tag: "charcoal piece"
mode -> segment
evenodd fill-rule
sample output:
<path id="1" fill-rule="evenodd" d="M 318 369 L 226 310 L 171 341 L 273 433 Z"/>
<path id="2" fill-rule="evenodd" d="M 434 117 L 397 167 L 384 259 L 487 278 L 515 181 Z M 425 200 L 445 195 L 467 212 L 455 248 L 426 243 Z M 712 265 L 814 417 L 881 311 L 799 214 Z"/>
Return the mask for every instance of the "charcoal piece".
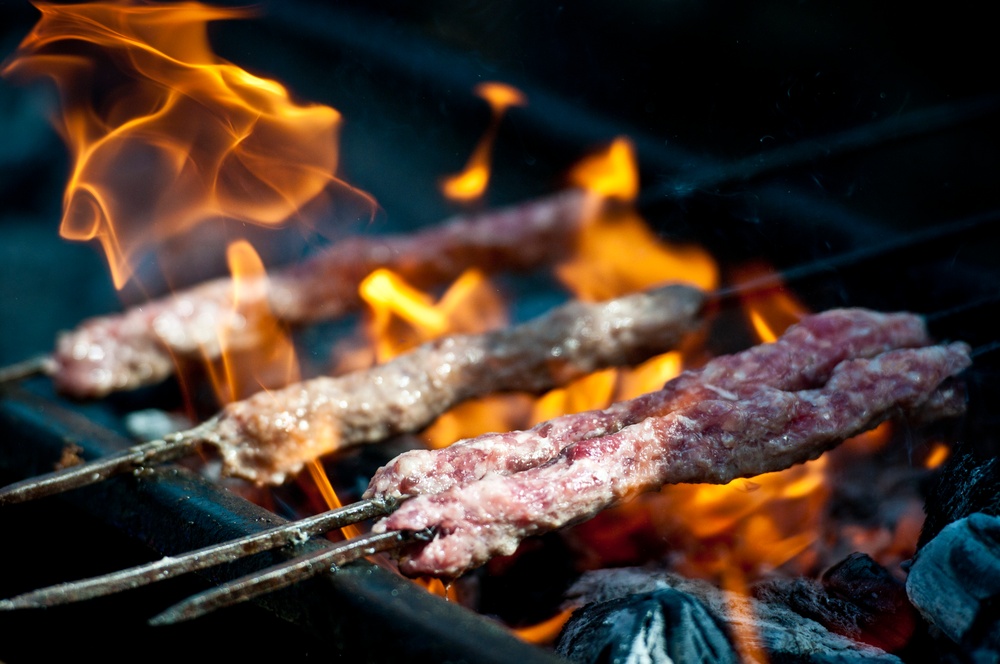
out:
<path id="1" fill-rule="evenodd" d="M 722 620 L 737 637 L 734 647 L 751 659 L 757 654 L 764 656 L 772 664 L 826 664 L 855 662 L 869 664 L 899 664 L 899 658 L 882 650 L 832 632 L 819 623 L 790 610 L 781 597 L 765 601 L 722 590 L 705 581 L 685 578 L 663 570 L 651 568 L 618 568 L 586 572 L 574 585 L 566 596 L 576 603 L 604 602 L 634 594 L 670 588 L 697 598 L 713 616 Z"/>
<path id="2" fill-rule="evenodd" d="M 919 551 L 909 573 L 906 589 L 910 599 L 927 621 L 968 652 L 981 654 L 975 661 L 997 661 L 1000 657 L 1000 517 L 977 513 L 949 525 Z"/>
<path id="3" fill-rule="evenodd" d="M 756 584 L 753 589 L 753 597 L 764 602 L 782 603 L 800 615 L 818 622 L 833 632 L 889 652 L 896 652 L 905 646 L 914 634 L 918 620 L 914 609 L 907 598 L 903 584 L 891 576 L 888 571 L 865 554 L 855 553 L 831 568 L 820 581 L 804 578 L 774 578 Z"/>
<path id="4" fill-rule="evenodd" d="M 926 519 L 918 543 L 918 548 L 923 546 L 937 535 L 948 524 L 978 512 L 991 515 L 1000 515 L 1000 458 L 963 446 L 938 472 L 925 502 Z"/>
<path id="5" fill-rule="evenodd" d="M 857 622 L 860 632 L 856 639 L 891 652 L 903 647 L 914 633 L 917 622 L 917 616 L 906 594 L 904 584 L 895 578 L 882 566 L 865 553 L 854 553 L 828 570 L 822 577 L 822 583 L 828 593 L 858 607 Z"/>
<path id="6" fill-rule="evenodd" d="M 702 603 L 689 594 L 668 588 L 592 604 L 576 612 L 564 629 L 557 648 L 560 654 L 575 662 L 592 664 L 618 662 L 640 662 L 686 664 L 705 663 L 736 664 L 739 660 L 722 623 L 709 612 Z"/>

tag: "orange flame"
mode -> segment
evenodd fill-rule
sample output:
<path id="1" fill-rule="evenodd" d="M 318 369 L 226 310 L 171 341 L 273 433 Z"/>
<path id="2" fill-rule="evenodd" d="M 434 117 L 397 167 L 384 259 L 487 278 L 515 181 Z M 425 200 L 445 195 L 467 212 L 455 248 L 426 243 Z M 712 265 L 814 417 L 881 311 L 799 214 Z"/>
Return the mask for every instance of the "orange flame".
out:
<path id="1" fill-rule="evenodd" d="M 573 257 L 557 266 L 557 276 L 581 299 L 596 301 L 608 299 L 667 282 L 684 282 L 706 290 L 714 289 L 717 284 L 717 269 L 714 260 L 701 247 L 672 245 L 657 238 L 636 211 L 627 206 L 602 206 L 596 216 L 585 224 L 579 236 Z M 571 174 L 570 181 L 601 199 L 634 200 L 638 191 L 638 171 L 631 143 L 625 139 L 617 139 L 604 151 L 582 160 Z"/>
<path id="2" fill-rule="evenodd" d="M 928 454 L 924 461 L 924 467 L 930 469 L 935 469 L 944 463 L 950 457 L 950 449 L 946 444 L 938 442 L 934 445 Z"/>
<path id="3" fill-rule="evenodd" d="M 317 460 L 312 460 L 306 464 L 310 476 L 323 497 L 328 509 L 332 510 L 342 507 L 342 503 L 336 493 L 331 483 L 321 462 Z M 347 539 L 358 536 L 362 534 L 361 530 L 355 525 L 347 525 L 340 529 L 344 538 Z"/>
<path id="4" fill-rule="evenodd" d="M 429 295 L 409 285 L 402 277 L 388 269 L 378 269 L 368 276 L 359 287 L 360 296 L 369 306 L 372 316 L 370 327 L 376 350 L 377 362 L 384 362 L 414 346 L 449 333 L 476 333 L 504 325 L 506 318 L 505 307 L 483 273 L 474 269 L 467 270 L 453 283 L 437 302 Z"/>
<path id="5" fill-rule="evenodd" d="M 777 290 L 761 295 L 750 293 L 741 298 L 747 315 L 761 342 L 767 343 L 775 341 L 788 327 L 798 322 L 809 310 L 789 292 L 784 290 Z M 750 284 L 756 280 L 775 274 L 773 268 L 763 263 L 750 263 L 734 271 L 733 280 L 736 285 Z"/>
<path id="6" fill-rule="evenodd" d="M 258 255 L 248 242 L 240 240 L 228 245 L 227 256 L 233 280 L 233 300 L 227 315 L 235 319 L 235 323 L 224 322 L 219 325 L 221 358 L 218 362 L 207 362 L 210 378 L 221 402 L 226 403 L 245 398 L 260 390 L 286 385 L 299 379 L 298 364 L 293 344 L 288 334 L 270 310 L 268 295 L 268 281 L 264 267 Z M 243 343 L 232 335 L 249 334 L 256 341 L 252 344 Z"/>
<path id="7" fill-rule="evenodd" d="M 511 86 L 496 82 L 484 82 L 475 87 L 476 94 L 487 101 L 491 108 L 492 114 L 491 123 L 474 150 L 462 172 L 442 180 L 441 187 L 443 194 L 449 199 L 459 201 L 469 201 L 479 198 L 487 187 L 490 176 L 489 162 L 501 119 L 509 107 L 526 105 L 526 99 L 522 93 Z"/>
<path id="8" fill-rule="evenodd" d="M 553 616 L 537 624 L 524 627 L 515 628 L 511 630 L 514 635 L 526 642 L 538 645 L 545 645 L 553 643 L 559 635 L 562 628 L 573 613 L 573 609 L 566 609 Z"/>
<path id="9" fill-rule="evenodd" d="M 65 192 L 61 235 L 72 240 L 97 239 L 105 250 L 118 289 L 127 282 L 144 252 L 211 219 L 230 219 L 261 225 L 279 225 L 317 198 L 332 181 L 337 164 L 339 113 L 328 106 L 295 104 L 282 84 L 253 75 L 211 53 L 205 27 L 209 21 L 247 17 L 247 10 L 213 7 L 194 2 L 142 5 L 125 2 L 95 2 L 69 5 L 36 4 L 43 16 L 2 73 L 52 77 L 61 94 L 63 115 L 58 125 L 76 161 Z"/>

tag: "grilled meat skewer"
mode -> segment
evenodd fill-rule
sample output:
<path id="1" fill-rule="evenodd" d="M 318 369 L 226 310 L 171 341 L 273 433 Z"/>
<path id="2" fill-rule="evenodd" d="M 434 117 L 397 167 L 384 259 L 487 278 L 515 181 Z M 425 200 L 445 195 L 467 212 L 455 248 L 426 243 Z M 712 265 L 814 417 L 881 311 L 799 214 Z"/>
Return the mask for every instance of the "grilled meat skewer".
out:
<path id="1" fill-rule="evenodd" d="M 670 483 L 726 483 L 736 478 L 776 471 L 813 459 L 845 439 L 873 428 L 897 412 L 914 413 L 929 407 L 931 418 L 961 414 L 965 401 L 957 391 L 940 387 L 943 381 L 969 367 L 968 346 L 958 343 L 947 346 L 889 351 L 874 358 L 845 361 L 837 367 L 829 381 L 821 387 L 798 391 L 786 391 L 764 386 L 749 386 L 731 393 L 724 392 L 667 413 L 649 413 L 646 418 L 615 433 L 572 443 L 546 463 L 509 476 L 493 475 L 443 492 L 416 497 L 374 526 L 373 532 L 429 530 L 437 534 L 430 542 L 405 549 L 399 567 L 405 574 L 456 577 L 498 555 L 510 555 L 524 538 L 584 520 L 625 499 Z"/>
<path id="2" fill-rule="evenodd" d="M 833 368 L 846 359 L 869 358 L 888 350 L 926 346 L 933 343 L 922 318 L 909 313 L 887 314 L 858 309 L 847 309 L 810 316 L 788 330 L 775 343 L 759 345 L 736 354 L 714 358 L 700 369 L 686 371 L 659 390 L 605 409 L 556 417 L 526 431 L 492 433 L 457 442 L 441 450 L 415 450 L 402 454 L 374 474 L 366 497 L 436 493 L 480 479 L 488 473 L 509 474 L 536 466 L 557 456 L 567 444 L 614 433 L 642 421 L 654 412 L 669 412 L 685 405 L 758 384 L 780 390 L 791 391 L 809 388 L 827 380 Z"/>
<path id="3" fill-rule="evenodd" d="M 250 546 L 256 551 L 290 543 L 329 527 L 389 513 L 412 494 L 422 494 L 432 501 L 468 486 L 475 493 L 507 476 L 514 484 L 530 477 L 526 472 L 551 473 L 554 465 L 566 472 L 581 458 L 581 449 L 600 451 L 611 441 L 631 440 L 645 427 L 657 435 L 666 429 L 653 424 L 670 417 L 675 422 L 691 421 L 703 436 L 686 451 L 704 460 L 706 449 L 719 452 L 709 465 L 693 466 L 675 437 L 665 442 L 644 441 L 648 446 L 669 445 L 677 452 L 671 459 L 675 473 L 690 472 L 689 481 L 725 481 L 732 473 L 753 474 L 761 468 L 796 463 L 804 453 L 815 456 L 827 445 L 836 442 L 850 428 L 871 427 L 898 407 L 908 411 L 923 407 L 924 417 L 939 417 L 961 411 L 960 393 L 939 383 L 942 376 L 956 373 L 967 361 L 964 346 L 933 347 L 920 317 L 908 314 L 883 314 L 859 310 L 839 310 L 805 318 L 776 342 L 715 359 L 699 370 L 686 372 L 660 390 L 604 410 L 559 417 L 524 432 L 483 435 L 437 451 L 405 453 L 375 474 L 364 502 L 279 528 L 265 538 L 227 543 L 98 578 L 48 588 L 0 603 L 0 608 L 43 606 L 111 593 L 233 559 Z M 751 437 L 773 436 L 767 446 L 752 447 L 740 457 L 739 448 L 712 448 L 712 425 L 732 417 L 747 426 L 721 435 Z M 224 597 L 229 602 L 260 586 L 254 583 Z M 809 419 L 795 419 L 794 415 L 813 409 Z M 788 450 L 774 449 L 774 440 L 781 447 L 799 441 Z M 438 523 L 438 537 L 450 531 Z M 389 529 L 393 516 L 379 527 Z M 835 416 L 831 421 L 821 418 L 824 413 Z M 305 575 L 308 564 L 295 573 Z M 407 504 L 421 504 L 419 497 Z M 199 604 L 199 611 L 213 604 Z"/>
<path id="4" fill-rule="evenodd" d="M 360 236 L 344 238 L 322 253 L 296 266 L 270 272 L 267 291 L 268 305 L 278 320 L 295 325 L 330 319 L 360 308 L 359 283 L 380 266 L 391 269 L 421 288 L 450 282 L 471 266 L 490 271 L 506 269 L 527 270 L 558 261 L 572 250 L 575 236 L 598 200 L 575 188 L 516 206 L 476 215 L 455 217 L 440 225 L 406 235 Z M 242 326 L 240 318 L 232 309 L 232 279 L 219 278 L 128 310 L 120 314 L 91 318 L 58 338 L 53 357 L 35 367 L 51 375 L 58 390 L 75 397 L 92 398 L 160 382 L 174 372 L 174 357 L 220 357 L 220 335 L 228 339 L 233 350 L 256 347 L 260 339 Z"/>
<path id="5" fill-rule="evenodd" d="M 783 364 L 765 366 L 754 363 L 768 354 L 753 352 L 774 347 L 768 344 L 728 358 L 758 368 L 758 378 L 786 383 L 787 389 L 778 389 L 751 378 L 729 390 L 704 382 L 712 397 L 683 401 L 667 412 L 642 396 L 617 408 L 635 412 L 639 421 L 618 431 L 570 443 L 554 458 L 512 474 L 492 473 L 441 492 L 416 496 L 374 526 L 373 534 L 350 541 L 357 550 L 382 543 L 385 536 L 398 535 L 402 572 L 454 577 L 497 555 L 510 553 L 523 538 L 583 520 L 620 501 L 671 482 L 727 482 L 735 478 L 780 470 L 807 460 L 899 413 L 923 422 L 964 412 L 964 395 L 952 379 L 971 364 L 967 344 L 886 350 L 871 357 L 848 357 L 824 371 L 822 354 L 799 368 L 796 380 Z M 190 619 L 324 571 L 329 555 L 317 554 L 306 560 L 279 565 L 189 598 L 152 619 L 156 625 Z M 792 329 L 781 341 L 808 340 L 801 327 L 863 312 L 839 311 L 810 318 Z M 838 342 L 835 336 L 816 346 L 827 349 Z M 343 565 L 340 546 L 329 552 Z M 686 380 L 698 383 L 697 372 L 689 373 Z M 547 430 L 535 428 L 535 435 L 543 438 Z M 588 422 L 593 414 L 586 413 L 576 416 Z M 807 357 L 812 348 L 799 348 Z"/>
<path id="6" fill-rule="evenodd" d="M 505 391 L 541 392 L 604 367 L 632 364 L 675 347 L 700 322 L 704 296 L 701 291 L 687 286 L 673 285 L 596 304 L 571 302 L 525 324 L 478 335 L 455 335 L 432 341 L 379 366 L 333 378 L 323 377 L 257 395 L 229 405 L 212 419 L 188 431 L 133 448 L 118 455 L 22 482 L 0 491 L 0 504 L 20 501 L 99 481 L 113 474 L 185 455 L 201 444 L 216 448 L 221 454 L 225 472 L 262 484 L 279 484 L 300 470 L 307 461 L 352 445 L 378 441 L 395 434 L 420 430 L 449 408 L 476 396 Z"/>

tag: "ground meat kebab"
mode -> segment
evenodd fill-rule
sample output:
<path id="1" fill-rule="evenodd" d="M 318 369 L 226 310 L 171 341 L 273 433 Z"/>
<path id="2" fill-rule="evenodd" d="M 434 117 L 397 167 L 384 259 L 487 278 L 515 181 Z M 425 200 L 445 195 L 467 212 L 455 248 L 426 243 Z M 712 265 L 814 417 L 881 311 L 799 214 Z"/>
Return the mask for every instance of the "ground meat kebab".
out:
<path id="1" fill-rule="evenodd" d="M 700 323 L 704 294 L 696 288 L 672 285 L 595 304 L 573 301 L 525 324 L 477 335 L 453 335 L 429 342 L 384 364 L 337 377 L 320 377 L 278 390 L 263 392 L 226 407 L 215 420 L 198 428 L 202 441 L 219 449 L 226 473 L 264 484 L 279 484 L 299 471 L 307 461 L 351 445 L 378 441 L 399 433 L 420 431 L 448 409 L 472 397 L 507 391 L 541 392 L 608 366 L 630 365 L 674 348 Z"/>
<path id="2" fill-rule="evenodd" d="M 522 454 L 531 447 L 526 438 L 558 453 L 541 463 L 532 455 L 522 468 L 516 456 L 492 455 L 500 470 L 476 470 L 460 469 L 448 489 L 434 483 L 434 492 L 414 497 L 374 526 L 374 532 L 434 530 L 433 540 L 408 546 L 401 557 L 400 568 L 407 574 L 455 577 L 497 555 L 511 554 L 523 538 L 583 520 L 620 501 L 668 483 L 695 482 L 725 483 L 735 478 L 779 470 L 814 458 L 843 440 L 874 427 L 895 414 L 918 414 L 925 419 L 957 415 L 964 410 L 964 396 L 950 379 L 970 365 L 968 345 L 921 346 L 922 323 L 913 315 L 883 316 L 853 309 L 812 316 L 790 330 L 780 341 L 715 361 L 700 372 L 686 373 L 659 392 L 626 402 L 605 411 L 557 418 L 555 429 L 549 423 L 507 437 Z M 367 495 L 392 494 L 400 488 L 387 489 L 376 475 Z M 472 458 L 483 459 L 482 450 L 491 447 L 472 440 L 457 445 L 478 450 Z M 566 432 L 568 443 L 550 441 L 552 430 Z M 806 360 L 793 367 L 776 361 L 784 357 Z M 860 339 L 867 339 L 845 353 L 841 349 Z M 396 460 L 394 471 L 407 468 L 405 460 Z M 448 467 L 442 464 L 437 473 L 448 475 Z M 583 425 L 570 427 L 576 417 Z M 407 484 L 410 492 L 420 481 Z"/>
<path id="3" fill-rule="evenodd" d="M 487 270 L 530 269 L 559 260 L 574 247 L 573 239 L 598 199 L 574 189 L 502 210 L 453 219 L 441 225 L 408 235 L 362 236 L 346 238 L 303 264 L 273 272 L 269 277 L 268 302 L 276 317 L 289 324 L 301 324 L 329 319 L 360 307 L 358 284 L 377 267 L 390 268 L 421 288 L 449 282 L 471 266 Z M 254 347 L 259 341 L 240 326 L 239 318 L 232 310 L 232 280 L 220 278 L 129 310 L 121 314 L 91 318 L 72 331 L 61 334 L 47 368 L 59 390 L 72 396 L 91 398 L 160 382 L 174 372 L 173 356 L 219 357 L 221 330 L 235 349 Z"/>

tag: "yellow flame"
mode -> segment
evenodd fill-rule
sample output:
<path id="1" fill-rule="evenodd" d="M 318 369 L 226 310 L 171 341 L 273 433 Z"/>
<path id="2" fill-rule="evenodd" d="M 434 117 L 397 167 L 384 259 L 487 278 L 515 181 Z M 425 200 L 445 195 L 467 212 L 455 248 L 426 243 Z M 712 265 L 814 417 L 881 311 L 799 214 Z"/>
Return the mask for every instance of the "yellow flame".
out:
<path id="1" fill-rule="evenodd" d="M 483 273 L 474 269 L 467 270 L 453 283 L 436 303 L 430 295 L 410 285 L 399 275 L 387 269 L 377 269 L 359 285 L 359 293 L 372 312 L 371 335 L 376 345 L 376 361 L 383 362 L 420 343 L 450 333 L 477 333 L 503 325 L 506 319 L 506 312 L 501 300 Z M 398 321 L 405 322 L 406 328 L 395 325 Z"/>
<path id="2" fill-rule="evenodd" d="M 490 125 L 476 146 L 464 170 L 457 174 L 443 179 L 441 183 L 442 192 L 449 199 L 459 201 L 469 201 L 481 197 L 488 184 L 490 176 L 490 161 L 493 147 L 501 120 L 507 109 L 512 106 L 523 106 L 526 102 L 524 95 L 511 85 L 495 82 L 484 82 L 475 87 L 476 94 L 486 100 L 491 107 L 492 115 Z"/>
<path id="3" fill-rule="evenodd" d="M 125 2 L 93 2 L 62 5 L 36 3 L 42 17 L 4 69 L 4 75 L 50 76 L 61 93 L 63 113 L 59 126 L 75 161 L 65 193 L 61 235 L 72 240 L 98 239 L 105 251 L 116 287 L 123 287 L 143 254 L 209 220 L 230 219 L 262 225 L 280 224 L 316 199 L 333 180 L 337 164 L 340 113 L 328 106 L 295 104 L 282 84 L 250 74 L 213 54 L 205 32 L 208 21 L 247 17 L 249 11 L 185 2 L 150 5 Z"/>
<path id="4" fill-rule="evenodd" d="M 245 398 L 260 390 L 286 385 L 299 379 L 297 358 L 291 338 L 271 311 L 268 298 L 268 281 L 264 266 L 254 248 L 243 239 L 229 244 L 227 255 L 233 284 L 232 301 L 228 316 L 219 326 L 220 361 L 207 361 L 208 372 L 220 401 L 226 403 Z M 239 340 L 242 335 L 250 335 L 255 343 L 245 343 Z"/>
<path id="5" fill-rule="evenodd" d="M 604 150 L 582 159 L 570 173 L 569 180 L 574 185 L 605 198 L 614 198 L 624 201 L 632 201 L 638 196 L 639 180 L 635 154 L 631 141 L 621 137 L 616 139 Z"/>
<path id="6" fill-rule="evenodd" d="M 327 506 L 331 510 L 341 508 L 342 504 L 327 476 L 325 469 L 320 461 L 316 460 L 310 460 L 306 465 L 310 476 L 322 495 Z M 341 532 L 344 538 L 347 539 L 361 535 L 361 530 L 355 525 L 348 525 L 341 528 Z"/>
<path id="7" fill-rule="evenodd" d="M 675 245 L 658 239 L 637 212 L 629 206 L 602 206 L 598 213 L 584 225 L 578 237 L 574 255 L 556 267 L 557 276 L 578 298 L 593 301 L 605 300 L 667 282 L 687 283 L 706 290 L 715 289 L 718 279 L 716 263 L 701 247 Z M 601 199 L 634 200 L 638 191 L 638 170 L 632 145 L 627 139 L 616 139 L 606 150 L 583 159 L 574 169 L 570 181 Z"/>

